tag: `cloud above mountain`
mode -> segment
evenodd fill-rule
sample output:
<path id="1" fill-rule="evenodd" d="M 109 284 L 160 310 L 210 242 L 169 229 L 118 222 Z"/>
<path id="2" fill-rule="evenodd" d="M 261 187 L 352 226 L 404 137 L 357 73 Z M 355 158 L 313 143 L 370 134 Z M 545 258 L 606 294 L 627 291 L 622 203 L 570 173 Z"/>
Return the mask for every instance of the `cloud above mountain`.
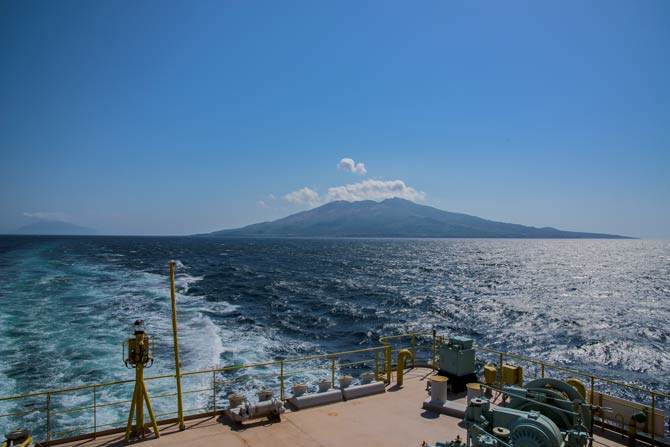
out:
<path id="1" fill-rule="evenodd" d="M 367 171 L 364 164 L 360 162 L 356 164 L 352 158 L 342 158 L 337 165 L 338 169 L 360 175 L 366 175 Z"/>
<path id="2" fill-rule="evenodd" d="M 410 200 L 416 202 L 425 201 L 426 193 L 406 185 L 404 181 L 400 180 L 394 180 L 386 181 L 369 179 L 356 183 L 339 186 L 330 187 L 324 195 L 319 194 L 316 190 L 306 187 L 284 195 L 284 199 L 295 205 L 306 205 L 313 207 L 337 200 L 349 201 L 373 200 L 378 201 L 395 197 Z"/>
<path id="3" fill-rule="evenodd" d="M 272 204 L 275 200 L 280 199 L 293 205 L 315 207 L 334 201 L 347 201 L 351 202 L 367 200 L 380 201 L 392 198 L 400 198 L 416 202 L 426 201 L 426 193 L 409 186 L 401 179 L 392 180 L 368 179 L 353 183 L 330 187 L 324 192 L 319 192 L 317 188 L 311 187 L 303 187 L 279 197 L 269 193 L 267 200 L 256 201 L 257 205 L 266 208 L 272 208 Z M 364 163 L 357 163 L 351 158 L 342 158 L 337 165 L 338 169 L 363 176 L 367 173 Z"/>
<path id="4" fill-rule="evenodd" d="M 64 222 L 68 221 L 68 217 L 66 213 L 62 212 L 49 212 L 40 211 L 36 212 L 26 212 L 22 213 L 24 217 L 29 217 L 27 218 L 43 221 L 60 221 Z"/>
<path id="5" fill-rule="evenodd" d="M 319 193 L 312 189 L 308 187 L 303 188 L 284 195 L 284 199 L 285 199 L 291 203 L 298 205 L 303 205 L 316 206 L 322 203 Z"/>
<path id="6" fill-rule="evenodd" d="M 371 200 L 382 200 L 395 197 L 401 198 L 413 201 L 421 201 L 425 200 L 425 193 L 408 186 L 401 180 L 393 180 L 389 181 L 375 180 L 370 179 L 356 183 L 329 188 L 326 197 L 325 202 L 340 200 L 350 201 Z"/>

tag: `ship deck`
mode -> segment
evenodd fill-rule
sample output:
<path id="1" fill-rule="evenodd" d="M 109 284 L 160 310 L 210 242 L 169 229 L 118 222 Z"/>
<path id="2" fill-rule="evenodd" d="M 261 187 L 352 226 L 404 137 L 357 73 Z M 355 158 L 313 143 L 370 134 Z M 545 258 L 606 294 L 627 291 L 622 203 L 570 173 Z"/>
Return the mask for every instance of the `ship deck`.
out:
<path id="1" fill-rule="evenodd" d="M 381 445 L 402 447 L 421 446 L 424 441 L 432 445 L 439 441 L 450 441 L 458 435 L 465 441 L 466 433 L 459 418 L 421 409 L 426 396 L 426 385 L 429 377 L 434 374 L 431 369 L 417 368 L 406 372 L 404 385 L 401 389 L 391 383 L 386 393 L 333 404 L 296 411 L 288 411 L 282 415 L 281 422 L 271 422 L 266 419 L 250 421 L 238 426 L 228 422 L 221 416 L 210 416 L 186 421 L 186 430 L 179 432 L 177 424 L 162 425 L 160 439 L 149 435 L 142 440 L 136 440 L 131 443 L 142 443 L 149 447 L 181 447 L 195 445 L 200 447 L 271 446 L 330 446 L 365 447 Z M 122 432 L 101 437 L 62 444 L 69 447 L 113 447 L 125 445 Z M 594 446 L 630 446 L 628 438 L 610 432 L 604 433 L 596 426 Z M 465 396 L 452 401 L 466 407 Z"/>

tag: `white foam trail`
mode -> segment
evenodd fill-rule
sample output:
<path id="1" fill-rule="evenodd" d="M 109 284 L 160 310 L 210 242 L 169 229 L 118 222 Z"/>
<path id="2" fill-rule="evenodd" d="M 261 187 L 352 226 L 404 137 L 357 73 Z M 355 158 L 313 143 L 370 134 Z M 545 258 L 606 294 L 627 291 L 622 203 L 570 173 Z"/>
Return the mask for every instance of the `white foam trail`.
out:
<path id="1" fill-rule="evenodd" d="M 184 294 L 188 293 L 190 286 L 204 279 L 204 276 L 192 276 L 184 273 L 180 273 L 175 275 L 175 287 L 180 293 Z"/>
<path id="2" fill-rule="evenodd" d="M 50 375 L 48 379 L 33 383 L 8 379 L 4 367 L 21 359 L 4 358 L 0 370 L 0 395 L 5 396 L 43 389 L 47 382 L 49 390 L 102 382 L 131 379 L 134 374 L 123 366 L 119 351 L 121 341 L 130 335 L 132 322 L 138 317 L 145 320 L 149 334 L 156 339 L 156 365 L 147 371 L 147 376 L 167 374 L 173 372 L 171 312 L 169 294 L 169 280 L 167 276 L 126 269 L 115 263 L 102 265 L 62 263 L 54 267 L 19 266 L 19 270 L 31 275 L 38 274 L 42 282 L 39 292 L 24 286 L 21 280 L 17 279 L 15 310 L 27 304 L 34 315 L 22 324 L 31 334 L 50 334 L 47 338 L 41 337 L 30 350 L 40 349 L 42 358 L 50 358 L 49 369 L 42 373 Z M 188 295 L 189 286 L 204 278 L 179 272 L 177 283 L 177 301 L 183 370 L 191 371 L 220 367 L 224 348 L 219 329 L 208 315 L 225 315 L 237 311 L 237 306 L 224 301 L 210 302 L 203 296 Z M 91 425 L 84 415 L 74 412 L 60 415 L 54 419 L 54 430 Z M 98 389 L 98 404 L 126 399 L 131 391 L 126 385 Z M 61 394 L 54 401 L 54 406 L 80 406 L 91 399 L 90 391 Z M 102 407 L 98 415 L 98 424 L 108 423 L 124 419 L 127 410 L 126 406 Z M 173 392 L 174 380 L 148 381 L 149 392 L 155 395 Z M 80 352 L 71 329 L 76 321 L 77 333 L 85 333 L 96 342 Z M 185 394 L 185 408 L 208 406 L 208 395 Z M 169 412 L 175 408 L 173 399 L 158 399 L 153 403 L 157 413 Z M 211 386 L 211 376 L 203 375 L 189 381 L 192 390 Z M 0 429 L 7 429 L 9 421 L 0 419 Z M 39 414 L 22 420 L 28 421 L 35 417 L 35 425 L 39 427 Z M 1 313 L 0 322 L 7 324 L 7 315 Z M 69 302 L 72 296 L 82 297 L 74 302 Z M 187 268 L 180 261 L 179 268 Z M 71 360 L 83 355 L 82 360 Z M 13 342 L 22 342 L 18 337 Z"/>

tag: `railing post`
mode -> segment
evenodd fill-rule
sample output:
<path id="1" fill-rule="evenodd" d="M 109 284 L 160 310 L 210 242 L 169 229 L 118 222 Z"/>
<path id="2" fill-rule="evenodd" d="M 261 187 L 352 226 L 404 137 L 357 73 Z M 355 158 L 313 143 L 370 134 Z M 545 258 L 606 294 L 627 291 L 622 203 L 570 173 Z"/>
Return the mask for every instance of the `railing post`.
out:
<path id="1" fill-rule="evenodd" d="M 334 389 L 335 386 L 335 355 L 331 356 L 331 385 Z"/>
<path id="2" fill-rule="evenodd" d="M 94 415 L 93 413 L 94 421 L 93 427 L 94 433 L 94 440 L 97 436 L 97 386 L 93 385 L 93 405 Z"/>
<path id="3" fill-rule="evenodd" d="M 385 370 L 387 378 L 386 379 L 387 384 L 390 384 L 392 379 L 391 375 L 392 373 L 392 348 L 391 344 L 387 344 L 385 348 Z"/>
<path id="4" fill-rule="evenodd" d="M 379 376 L 379 350 L 377 349 L 375 349 L 375 381 L 377 381 Z"/>
<path id="5" fill-rule="evenodd" d="M 217 408 L 217 403 L 216 398 L 217 400 L 216 389 L 216 370 L 212 371 L 212 384 L 213 404 L 213 413 L 216 414 Z"/>
<path id="6" fill-rule="evenodd" d="M 591 407 L 593 407 L 594 401 L 594 394 L 595 380 L 594 376 L 590 376 L 590 403 Z M 591 415 L 591 428 L 590 432 L 591 435 L 589 441 L 589 447 L 593 447 L 593 438 L 592 434 L 593 430 L 593 425 L 594 421 L 593 419 L 593 415 Z"/>
<path id="7" fill-rule="evenodd" d="M 651 433 L 652 445 L 656 444 L 655 443 L 655 393 L 651 391 Z"/>
<path id="8" fill-rule="evenodd" d="M 46 421 L 47 441 L 47 445 L 50 445 L 51 437 L 51 423 L 50 418 L 51 414 L 51 394 L 47 393 L 46 411 L 47 413 Z"/>
<path id="9" fill-rule="evenodd" d="M 280 401 L 284 401 L 285 397 L 284 376 L 284 362 L 283 359 L 280 363 Z"/>
<path id="10" fill-rule="evenodd" d="M 544 378 L 545 376 L 545 365 L 543 364 L 541 364 L 541 378 Z"/>
<path id="11" fill-rule="evenodd" d="M 434 329 L 432 332 L 432 369 L 435 370 L 436 368 L 436 332 Z"/>
<path id="12" fill-rule="evenodd" d="M 412 364 L 412 368 L 416 367 L 415 366 L 416 350 L 416 341 L 415 336 L 416 335 L 412 334 L 411 340 L 411 344 Z"/>
<path id="13" fill-rule="evenodd" d="M 499 356 L 499 387 L 502 389 L 504 385 L 503 378 L 503 353 L 501 352 Z"/>
<path id="14" fill-rule="evenodd" d="M 181 368 L 181 363 L 179 355 L 178 333 L 176 311 L 176 296 L 174 270 L 175 268 L 175 261 L 171 260 L 169 263 L 170 273 L 171 296 L 172 316 L 172 322 L 174 346 L 175 369 L 176 373 L 175 373 L 177 389 L 177 398 L 178 414 L 179 430 L 185 430 L 185 426 L 183 410 L 183 405 L 180 368 Z"/>

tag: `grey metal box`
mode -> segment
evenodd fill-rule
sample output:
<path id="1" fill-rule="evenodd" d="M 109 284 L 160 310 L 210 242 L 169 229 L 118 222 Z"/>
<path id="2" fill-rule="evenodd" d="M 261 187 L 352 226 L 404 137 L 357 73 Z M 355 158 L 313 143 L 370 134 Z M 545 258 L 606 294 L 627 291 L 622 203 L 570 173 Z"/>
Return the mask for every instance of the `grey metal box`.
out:
<path id="1" fill-rule="evenodd" d="M 455 337 L 451 337 L 448 343 L 451 345 L 456 345 L 460 346 L 461 349 L 472 349 L 473 347 L 473 340 L 469 338 L 461 336 L 453 336 Z"/>
<path id="2" fill-rule="evenodd" d="M 474 373 L 475 367 L 475 349 L 456 349 L 447 345 L 441 347 L 440 354 L 439 369 L 455 376 L 463 376 Z"/>

